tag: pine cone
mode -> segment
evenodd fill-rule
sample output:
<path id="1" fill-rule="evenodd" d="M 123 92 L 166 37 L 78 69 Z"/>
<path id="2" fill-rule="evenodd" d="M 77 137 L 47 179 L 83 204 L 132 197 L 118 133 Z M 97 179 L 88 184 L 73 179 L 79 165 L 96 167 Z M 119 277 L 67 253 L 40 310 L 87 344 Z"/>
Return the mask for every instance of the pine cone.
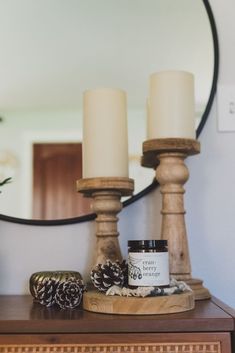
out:
<path id="1" fill-rule="evenodd" d="M 68 280 L 60 283 L 57 288 L 55 298 L 56 305 L 57 303 L 61 309 L 65 309 L 67 308 L 72 309 L 78 306 L 80 303 L 82 299 L 83 293 L 85 288 L 82 280 L 73 278 L 72 278 Z"/>
<path id="2" fill-rule="evenodd" d="M 106 292 L 111 286 L 115 285 L 119 286 L 123 286 L 124 280 L 124 275 L 119 262 L 112 263 L 109 259 L 108 261 L 107 259 L 106 264 L 99 264 L 94 267 L 91 272 L 91 279 L 93 284 L 98 290 L 102 292 Z"/>
<path id="3" fill-rule="evenodd" d="M 129 286 L 128 285 L 128 262 L 127 264 L 126 260 L 123 260 L 119 265 L 123 273 L 124 278 L 123 285 L 125 287 Z"/>
<path id="4" fill-rule="evenodd" d="M 58 281 L 51 279 L 44 279 L 43 281 L 39 282 L 35 288 L 35 299 L 40 302 L 39 303 L 48 307 L 49 307 L 55 304 L 55 296 L 58 284 Z"/>

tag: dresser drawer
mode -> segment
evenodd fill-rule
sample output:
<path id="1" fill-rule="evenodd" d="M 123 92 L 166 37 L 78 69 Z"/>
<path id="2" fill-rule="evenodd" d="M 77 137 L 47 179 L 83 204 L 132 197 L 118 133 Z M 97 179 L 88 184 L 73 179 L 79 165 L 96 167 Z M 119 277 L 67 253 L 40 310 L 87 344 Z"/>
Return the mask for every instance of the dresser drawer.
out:
<path id="1" fill-rule="evenodd" d="M 0 353 L 71 353 L 107 353 L 161 353 L 177 353 L 181 352 L 186 353 L 232 353 L 231 347 L 230 333 L 166 333 L 162 334 L 158 333 L 148 334 L 97 334 L 88 333 L 84 334 L 36 334 L 0 335 Z"/>

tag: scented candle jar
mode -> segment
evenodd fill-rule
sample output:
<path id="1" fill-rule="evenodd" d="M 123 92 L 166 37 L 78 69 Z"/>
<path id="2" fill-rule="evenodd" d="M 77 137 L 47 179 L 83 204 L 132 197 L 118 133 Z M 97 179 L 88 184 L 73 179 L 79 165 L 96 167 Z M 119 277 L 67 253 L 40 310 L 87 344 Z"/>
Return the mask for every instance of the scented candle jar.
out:
<path id="1" fill-rule="evenodd" d="M 132 286 L 169 286 L 169 263 L 167 241 L 165 240 L 133 240 L 128 242 L 128 284 Z"/>

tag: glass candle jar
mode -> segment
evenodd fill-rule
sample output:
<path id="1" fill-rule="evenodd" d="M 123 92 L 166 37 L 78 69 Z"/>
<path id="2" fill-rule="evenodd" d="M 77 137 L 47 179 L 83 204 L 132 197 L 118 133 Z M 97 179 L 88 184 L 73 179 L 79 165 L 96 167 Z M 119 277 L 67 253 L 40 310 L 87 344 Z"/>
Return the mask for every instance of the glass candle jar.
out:
<path id="1" fill-rule="evenodd" d="M 168 253 L 167 240 L 134 240 L 132 241 L 128 241 L 128 284 L 132 286 L 169 286 L 169 262 Z"/>

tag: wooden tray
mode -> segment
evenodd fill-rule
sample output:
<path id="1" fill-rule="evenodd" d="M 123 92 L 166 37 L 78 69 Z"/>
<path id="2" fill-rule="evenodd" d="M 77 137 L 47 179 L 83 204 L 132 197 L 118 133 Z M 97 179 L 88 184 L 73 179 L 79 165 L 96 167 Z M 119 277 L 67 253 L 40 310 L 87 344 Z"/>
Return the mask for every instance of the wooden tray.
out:
<path id="1" fill-rule="evenodd" d="M 138 315 L 161 314 L 166 314 L 173 313 L 182 312 L 194 309 L 194 297 L 193 292 L 189 291 L 184 292 L 181 294 L 175 294 L 167 296 L 149 297 L 142 298 L 138 297 L 107 296 L 101 292 L 93 291 L 89 291 L 84 293 L 83 298 L 83 308 L 86 310 L 99 313 L 118 314 Z"/>

